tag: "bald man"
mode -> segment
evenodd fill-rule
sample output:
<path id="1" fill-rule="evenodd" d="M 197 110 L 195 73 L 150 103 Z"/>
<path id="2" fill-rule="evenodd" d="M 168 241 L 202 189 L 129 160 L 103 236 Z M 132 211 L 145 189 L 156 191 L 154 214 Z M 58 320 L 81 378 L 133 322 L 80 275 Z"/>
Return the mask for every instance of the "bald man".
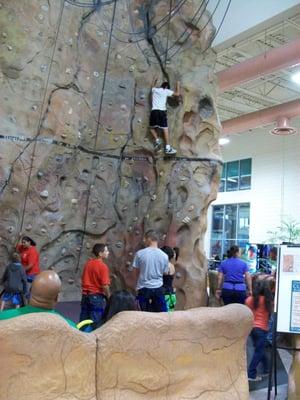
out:
<path id="1" fill-rule="evenodd" d="M 55 307 L 58 300 L 58 296 L 61 289 L 61 282 L 59 276 L 53 271 L 44 271 L 38 274 L 32 284 L 29 305 L 17 309 L 7 310 L 0 313 L 0 320 L 4 320 L 31 313 L 45 312 L 50 313 L 57 315 L 61 317 L 71 326 L 76 328 L 76 324 L 72 321 L 65 318 L 54 310 Z"/>

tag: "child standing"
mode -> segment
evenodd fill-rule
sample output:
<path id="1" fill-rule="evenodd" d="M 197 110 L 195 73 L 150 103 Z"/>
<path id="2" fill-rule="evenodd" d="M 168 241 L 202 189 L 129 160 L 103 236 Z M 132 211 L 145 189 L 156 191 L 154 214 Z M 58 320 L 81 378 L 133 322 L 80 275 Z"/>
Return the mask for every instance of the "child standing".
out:
<path id="1" fill-rule="evenodd" d="M 163 285 L 166 303 L 167 305 L 168 311 L 173 311 L 175 310 L 176 300 L 176 295 L 175 291 L 173 287 L 173 282 L 175 273 L 175 269 L 174 264 L 176 255 L 174 249 L 168 246 L 164 246 L 160 249 L 167 254 L 169 261 L 168 267 L 168 271 L 167 273 L 163 275 Z"/>
<path id="2" fill-rule="evenodd" d="M 263 376 L 268 375 L 268 360 L 265 353 L 265 348 L 267 340 L 268 328 L 268 324 L 273 305 L 272 297 L 272 293 L 270 289 L 269 282 L 265 280 L 256 280 L 254 284 L 253 295 L 247 298 L 245 304 L 252 310 L 254 317 L 254 325 L 250 335 L 253 341 L 254 349 L 254 353 L 248 369 L 248 381 L 261 381 Z M 263 366 L 263 375 L 261 376 L 257 375 L 257 367 L 261 362 Z"/>
<path id="3" fill-rule="evenodd" d="M 18 253 L 14 253 L 11 259 L 11 263 L 7 267 L 2 278 L 2 283 L 4 286 L 4 291 L 3 295 L 1 299 L 1 303 L 0 310 L 3 311 L 6 302 L 9 301 L 17 308 L 24 304 L 24 298 L 27 293 L 27 279 L 26 274 L 22 266 L 20 257 Z"/>
<path id="4" fill-rule="evenodd" d="M 93 324 L 92 328 L 95 329 L 99 327 L 104 321 L 104 313 L 107 302 L 110 296 L 110 275 L 108 266 L 103 261 L 108 258 L 109 252 L 107 246 L 101 243 L 96 243 L 94 246 L 92 251 L 95 257 L 88 260 L 84 266 L 81 280 L 82 292 L 80 322 L 89 319 L 93 320 Z"/>

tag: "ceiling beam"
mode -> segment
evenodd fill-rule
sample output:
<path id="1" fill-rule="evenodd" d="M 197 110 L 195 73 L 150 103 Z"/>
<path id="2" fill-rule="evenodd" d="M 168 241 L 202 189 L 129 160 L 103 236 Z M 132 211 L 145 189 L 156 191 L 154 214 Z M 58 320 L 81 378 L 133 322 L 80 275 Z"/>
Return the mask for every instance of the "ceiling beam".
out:
<path id="1" fill-rule="evenodd" d="M 232 119 L 226 120 L 222 122 L 222 136 L 227 136 L 232 134 L 241 133 L 254 128 L 276 122 L 279 118 L 284 117 L 289 119 L 300 115 L 300 100 L 294 100 L 289 102 L 263 109 L 237 117 Z"/>
<path id="2" fill-rule="evenodd" d="M 219 90 L 223 92 L 244 83 L 285 68 L 295 66 L 300 64 L 300 39 L 297 39 L 281 47 L 273 49 L 260 55 L 223 70 L 217 73 Z"/>

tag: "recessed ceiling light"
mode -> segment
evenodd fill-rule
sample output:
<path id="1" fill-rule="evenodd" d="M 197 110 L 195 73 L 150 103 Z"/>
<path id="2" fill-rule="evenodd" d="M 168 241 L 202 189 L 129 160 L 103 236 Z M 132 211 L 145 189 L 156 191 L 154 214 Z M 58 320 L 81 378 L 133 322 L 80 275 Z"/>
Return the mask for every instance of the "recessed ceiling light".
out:
<path id="1" fill-rule="evenodd" d="M 221 145 L 221 146 L 229 143 L 230 141 L 228 138 L 224 137 L 225 138 L 220 138 L 219 141 L 219 145 Z"/>
<path id="2" fill-rule="evenodd" d="M 293 74 L 291 78 L 293 82 L 298 83 L 296 84 L 300 84 L 300 71 L 298 72 Z"/>

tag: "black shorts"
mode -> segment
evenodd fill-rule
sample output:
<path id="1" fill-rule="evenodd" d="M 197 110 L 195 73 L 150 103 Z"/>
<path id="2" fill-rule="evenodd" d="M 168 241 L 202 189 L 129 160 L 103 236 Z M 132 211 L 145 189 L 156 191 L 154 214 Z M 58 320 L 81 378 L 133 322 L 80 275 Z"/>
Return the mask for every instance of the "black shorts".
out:
<path id="1" fill-rule="evenodd" d="M 150 116 L 150 127 L 153 128 L 168 128 L 167 115 L 166 111 L 158 110 L 152 110 Z"/>

